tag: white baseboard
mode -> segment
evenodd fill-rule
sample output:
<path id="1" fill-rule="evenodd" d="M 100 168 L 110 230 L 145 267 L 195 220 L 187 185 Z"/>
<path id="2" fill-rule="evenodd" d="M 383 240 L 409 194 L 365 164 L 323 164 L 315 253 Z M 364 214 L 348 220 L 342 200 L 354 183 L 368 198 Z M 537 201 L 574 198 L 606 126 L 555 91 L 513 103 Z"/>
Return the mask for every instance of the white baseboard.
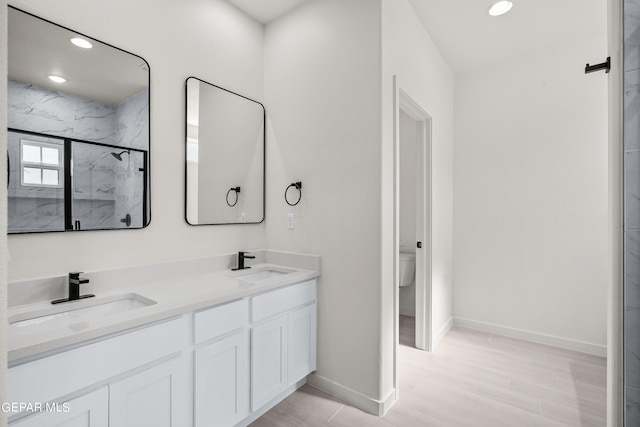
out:
<path id="1" fill-rule="evenodd" d="M 433 339 L 432 347 L 432 351 L 434 351 L 442 340 L 453 326 L 454 324 L 454 318 L 450 317 L 440 330 L 436 333 Z"/>
<path id="2" fill-rule="evenodd" d="M 376 400 L 359 392 L 321 376 L 316 374 L 312 374 L 307 377 L 307 383 L 313 387 L 331 395 L 346 403 L 372 415 L 382 416 L 392 407 L 396 400 L 396 393 L 394 388 L 383 400 Z"/>
<path id="3" fill-rule="evenodd" d="M 415 306 L 413 307 L 404 307 L 400 306 L 399 309 L 399 313 L 402 315 L 413 317 L 415 317 Z"/>
<path id="4" fill-rule="evenodd" d="M 454 325 L 478 330 L 482 331 L 525 340 L 590 354 L 604 357 L 608 354 L 606 346 L 550 335 L 495 324 L 456 317 L 454 317 Z"/>

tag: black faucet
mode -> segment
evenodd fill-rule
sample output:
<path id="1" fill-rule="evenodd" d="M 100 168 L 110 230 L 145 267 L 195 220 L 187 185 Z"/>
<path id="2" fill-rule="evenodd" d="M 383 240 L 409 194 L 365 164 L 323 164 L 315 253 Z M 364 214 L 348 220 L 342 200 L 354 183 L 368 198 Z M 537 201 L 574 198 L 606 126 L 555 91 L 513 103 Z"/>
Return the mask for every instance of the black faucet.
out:
<path id="1" fill-rule="evenodd" d="M 84 279 L 80 277 L 81 272 L 70 272 L 68 281 L 69 287 L 69 297 L 67 298 L 51 301 L 52 304 L 55 304 L 93 297 L 96 295 L 90 294 L 80 295 L 80 285 L 83 284 L 89 283 L 89 279 Z"/>
<path id="2" fill-rule="evenodd" d="M 238 251 L 238 264 L 237 268 L 232 268 L 233 271 L 252 268 L 249 266 L 245 266 L 245 259 L 255 259 L 255 256 L 253 256 L 245 255 L 249 252 Z"/>

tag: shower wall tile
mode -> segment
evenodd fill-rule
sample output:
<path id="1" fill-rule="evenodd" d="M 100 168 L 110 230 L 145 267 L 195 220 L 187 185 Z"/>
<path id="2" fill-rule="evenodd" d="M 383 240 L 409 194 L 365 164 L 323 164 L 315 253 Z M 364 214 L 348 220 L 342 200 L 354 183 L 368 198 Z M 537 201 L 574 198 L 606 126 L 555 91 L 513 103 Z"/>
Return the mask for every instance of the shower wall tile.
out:
<path id="1" fill-rule="evenodd" d="M 73 206 L 74 212 L 73 221 L 79 220 L 81 224 L 81 228 L 85 230 L 89 229 L 104 228 L 115 228 L 114 205 L 114 201 L 96 200 L 88 200 L 82 199 L 80 200 L 74 200 Z"/>
<path id="2" fill-rule="evenodd" d="M 114 144 L 116 130 L 116 106 L 44 88 L 30 84 L 13 81 L 8 81 L 8 125 L 12 128 L 60 136 L 110 144 Z"/>
<path id="3" fill-rule="evenodd" d="M 145 150 L 149 150 L 148 89 L 143 90 L 116 106 L 16 81 L 8 81 L 8 115 L 9 127 L 52 135 Z M 74 201 L 74 220 L 80 220 L 83 229 L 98 228 L 127 227 L 119 221 L 129 213 L 132 219 L 131 227 L 141 227 L 143 223 L 143 173 L 138 170 L 143 167 L 143 154 L 135 152 L 123 156 L 123 161 L 119 162 L 110 155 L 111 149 L 90 147 L 86 144 L 74 144 L 74 193 L 77 197 Z M 10 191 L 19 192 L 25 200 L 13 196 L 9 223 L 17 227 L 44 228 L 62 220 L 61 225 L 55 224 L 56 228 L 64 227 L 64 218 L 52 218 L 55 205 L 42 200 L 51 200 L 53 189 L 20 186 L 19 168 L 12 170 Z M 12 164 L 19 164 L 18 144 L 10 153 Z M 43 205 L 37 204 L 37 197 Z"/>
<path id="4" fill-rule="evenodd" d="M 640 390 L 632 387 L 625 387 L 625 427 L 635 427 L 640 426 Z"/>
<path id="5" fill-rule="evenodd" d="M 640 0 L 624 0 L 624 70 L 626 71 L 640 69 Z"/>
<path id="6" fill-rule="evenodd" d="M 624 245 L 625 249 L 624 254 L 624 305 L 628 308 L 635 308 L 640 309 L 640 231 L 636 230 L 624 231 Z"/>
<path id="7" fill-rule="evenodd" d="M 76 169 L 74 172 L 74 197 L 84 198 L 99 199 L 113 200 L 116 186 L 113 171 L 87 170 L 80 170 Z"/>
<path id="8" fill-rule="evenodd" d="M 33 116 L 9 111 L 7 116 L 8 118 L 9 127 L 17 129 L 26 130 L 43 133 L 54 136 L 59 136 L 64 137 L 73 133 L 73 126 L 66 122 L 52 120 L 42 117 Z"/>
<path id="9" fill-rule="evenodd" d="M 624 72 L 624 150 L 635 150 L 640 149 L 640 70 Z"/>
<path id="10" fill-rule="evenodd" d="M 632 387 L 640 389 L 640 309 L 634 308 L 625 308 L 624 321 L 624 340 L 625 344 L 624 357 L 624 368 L 625 386 Z"/>
<path id="11" fill-rule="evenodd" d="M 640 151 L 628 151 L 624 153 L 624 199 L 625 203 L 624 210 L 624 224 L 625 230 L 634 229 L 640 229 Z"/>
<path id="12" fill-rule="evenodd" d="M 50 120 L 68 123 L 73 121 L 74 101 L 73 97 L 67 96 L 59 92 L 43 88 L 30 84 L 12 81 L 8 81 L 8 110 L 13 111 L 17 113 L 34 117 L 41 117 Z"/>
<path id="13" fill-rule="evenodd" d="M 74 137 L 80 139 L 95 142 L 99 142 L 107 144 L 114 144 L 116 131 L 115 119 L 116 115 L 116 108 L 112 105 L 97 102 L 91 100 L 77 99 L 74 106 Z"/>
<path id="14" fill-rule="evenodd" d="M 43 231 L 60 230 L 64 230 L 64 203 L 62 199 L 25 197 L 9 197 L 8 210 L 8 229 L 15 231 L 26 231 L 39 230 Z"/>
<path id="15" fill-rule="evenodd" d="M 116 125 L 116 145 L 144 150 L 149 150 L 149 108 L 148 101 L 149 93 L 147 88 L 121 103 L 117 108 L 115 121 Z"/>

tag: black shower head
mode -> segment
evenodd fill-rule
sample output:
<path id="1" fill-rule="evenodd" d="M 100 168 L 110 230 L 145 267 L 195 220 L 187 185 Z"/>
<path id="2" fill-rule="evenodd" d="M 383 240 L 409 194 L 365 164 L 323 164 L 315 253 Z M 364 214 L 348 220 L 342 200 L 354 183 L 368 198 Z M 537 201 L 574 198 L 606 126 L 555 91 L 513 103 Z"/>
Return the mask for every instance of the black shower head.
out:
<path id="1" fill-rule="evenodd" d="M 119 161 L 122 161 L 122 154 L 129 154 L 129 150 L 125 150 L 119 153 L 111 152 L 111 155 Z"/>

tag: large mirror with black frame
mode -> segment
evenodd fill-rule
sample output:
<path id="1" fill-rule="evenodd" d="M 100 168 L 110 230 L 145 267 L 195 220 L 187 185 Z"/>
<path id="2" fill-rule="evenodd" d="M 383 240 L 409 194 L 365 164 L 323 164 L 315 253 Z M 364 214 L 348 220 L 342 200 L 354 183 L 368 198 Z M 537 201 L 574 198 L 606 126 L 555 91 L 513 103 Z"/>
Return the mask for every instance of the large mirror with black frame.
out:
<path id="1" fill-rule="evenodd" d="M 8 8 L 8 233 L 20 233 L 143 228 L 150 222 L 149 159 L 150 142 L 149 137 L 149 66 L 143 58 L 15 8 Z"/>
<path id="2" fill-rule="evenodd" d="M 258 223 L 264 221 L 265 201 L 265 109 L 261 103 L 191 76 L 186 83 L 186 221 L 192 225 L 208 225 Z"/>

